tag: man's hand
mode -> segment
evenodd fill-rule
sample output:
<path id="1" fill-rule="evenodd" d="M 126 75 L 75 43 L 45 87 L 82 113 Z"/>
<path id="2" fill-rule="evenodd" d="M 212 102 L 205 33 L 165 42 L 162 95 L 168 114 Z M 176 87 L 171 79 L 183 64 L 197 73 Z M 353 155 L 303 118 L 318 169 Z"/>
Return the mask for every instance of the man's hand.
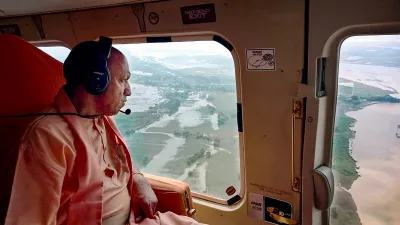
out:
<path id="1" fill-rule="evenodd" d="M 134 211 L 135 219 L 136 224 L 145 218 L 153 218 L 156 211 L 156 207 L 158 202 L 158 200 L 147 179 L 141 174 L 133 174 L 132 193 L 132 206 Z"/>

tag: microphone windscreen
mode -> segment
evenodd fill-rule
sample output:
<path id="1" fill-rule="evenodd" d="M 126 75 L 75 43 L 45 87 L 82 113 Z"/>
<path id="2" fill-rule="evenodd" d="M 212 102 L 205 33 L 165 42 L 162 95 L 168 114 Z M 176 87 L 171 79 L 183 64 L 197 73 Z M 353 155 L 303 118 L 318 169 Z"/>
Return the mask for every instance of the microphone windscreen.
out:
<path id="1" fill-rule="evenodd" d="M 132 112 L 131 111 L 130 109 L 126 109 L 125 114 L 128 115 Z"/>

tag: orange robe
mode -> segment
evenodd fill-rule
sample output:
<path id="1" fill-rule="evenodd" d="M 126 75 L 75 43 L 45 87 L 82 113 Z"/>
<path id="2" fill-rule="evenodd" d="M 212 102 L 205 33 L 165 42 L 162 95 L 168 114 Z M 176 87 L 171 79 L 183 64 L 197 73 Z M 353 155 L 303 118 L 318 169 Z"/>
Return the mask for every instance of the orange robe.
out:
<path id="1" fill-rule="evenodd" d="M 19 153 L 16 165 L 12 190 L 5 224 L 38 224 L 45 225 L 50 224 L 77 225 L 81 224 L 90 225 L 97 225 L 102 224 L 103 217 L 104 189 L 104 170 L 83 121 L 81 117 L 68 115 L 59 116 L 42 116 L 33 121 L 25 133 L 19 148 Z M 129 168 L 129 175 L 127 185 L 129 195 L 132 195 L 132 164 L 129 152 L 124 140 L 116 125 L 110 117 L 102 116 L 107 133 L 115 136 L 117 142 L 121 145 L 126 157 L 126 161 Z M 170 212 L 164 213 L 156 212 L 156 219 L 145 219 L 139 225 L 175 224 L 179 225 L 200 224 L 189 217 L 179 216 Z M 65 89 L 61 88 L 48 112 L 77 112 L 65 93 Z M 128 224 L 135 224 L 133 211 L 131 206 Z"/>

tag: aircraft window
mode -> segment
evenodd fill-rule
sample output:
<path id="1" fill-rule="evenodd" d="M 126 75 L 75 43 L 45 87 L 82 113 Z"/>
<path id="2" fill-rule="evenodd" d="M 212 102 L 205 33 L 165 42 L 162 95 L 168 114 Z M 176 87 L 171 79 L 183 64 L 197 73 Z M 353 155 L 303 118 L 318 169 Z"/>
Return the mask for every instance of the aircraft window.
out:
<path id="1" fill-rule="evenodd" d="M 123 110 L 128 108 L 132 110 L 131 115 L 118 114 L 115 119 L 129 147 L 134 165 L 146 173 L 182 180 L 190 185 L 192 191 L 202 194 L 222 199 L 228 199 L 240 192 L 240 159 L 236 104 L 237 100 L 234 62 L 230 51 L 215 41 L 197 41 L 195 42 L 160 43 L 130 44 L 113 45 L 126 55 L 130 67 L 132 94 Z M 63 62 L 67 56 L 70 50 L 62 47 L 41 47 L 42 50 Z M 235 187 L 230 189 L 228 197 L 226 191 L 231 186 Z"/>
<path id="2" fill-rule="evenodd" d="M 63 63 L 67 57 L 70 51 L 71 50 L 65 47 L 59 46 L 50 46 L 48 47 L 37 47 L 40 49 L 45 52 L 49 55 L 61 62 Z"/>
<path id="3" fill-rule="evenodd" d="M 331 224 L 338 225 L 381 224 L 379 225 L 394 224 L 399 220 L 400 196 L 400 105 L 400 35 L 379 35 L 375 36 L 357 36 L 346 39 L 341 46 L 340 55 L 337 102 L 333 146 L 333 170 L 335 177 L 335 196 L 331 208 Z"/>
<path id="4" fill-rule="evenodd" d="M 194 192 L 224 199 L 230 198 L 226 193 L 227 187 L 234 186 L 238 194 L 240 190 L 240 160 L 236 105 L 237 100 L 234 62 L 230 51 L 215 41 L 197 41 L 189 42 L 131 44 L 114 45 L 127 56 L 132 76 L 130 80 L 132 91 L 132 95 L 128 100 L 126 107 L 132 109 L 132 114 L 128 116 L 121 114 L 116 115 L 116 121 L 126 139 L 131 151 L 133 162 L 144 172 L 181 180 L 189 184 Z"/>

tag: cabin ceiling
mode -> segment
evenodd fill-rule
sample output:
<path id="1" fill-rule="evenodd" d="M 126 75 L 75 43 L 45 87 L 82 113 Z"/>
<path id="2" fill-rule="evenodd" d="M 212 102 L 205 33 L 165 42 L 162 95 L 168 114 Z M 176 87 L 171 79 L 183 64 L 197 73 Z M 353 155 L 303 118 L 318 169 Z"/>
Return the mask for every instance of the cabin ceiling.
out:
<path id="1" fill-rule="evenodd" d="M 66 11 L 101 7 L 118 5 L 135 3 L 157 1 L 155 0 L 0 0 L 0 17 L 7 17 L 37 14 Z"/>

